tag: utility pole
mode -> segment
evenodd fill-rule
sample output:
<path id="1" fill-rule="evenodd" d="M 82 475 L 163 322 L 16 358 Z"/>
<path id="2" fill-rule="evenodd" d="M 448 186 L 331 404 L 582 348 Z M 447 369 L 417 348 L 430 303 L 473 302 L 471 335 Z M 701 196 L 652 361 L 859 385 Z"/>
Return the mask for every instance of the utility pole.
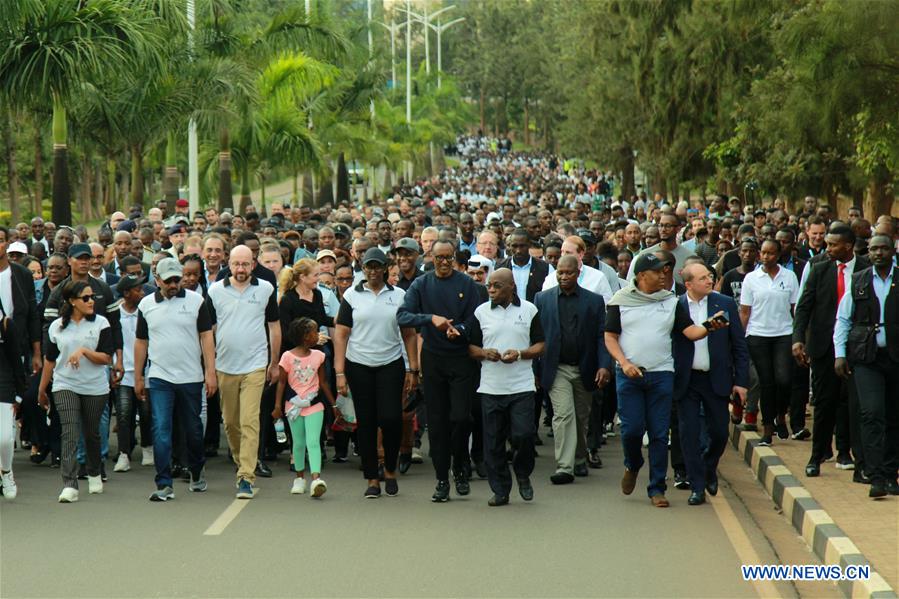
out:
<path id="1" fill-rule="evenodd" d="M 198 162 L 198 143 L 196 122 L 192 117 L 189 122 L 188 133 L 188 174 L 189 196 L 189 207 L 191 214 L 199 210 L 199 185 Z M 194 48 L 193 35 L 195 27 L 195 5 L 194 0 L 187 0 L 187 17 L 189 26 L 188 37 L 188 41 L 189 55 L 193 61 Z"/>
<path id="2" fill-rule="evenodd" d="M 440 16 L 438 16 L 437 25 L 429 25 L 437 32 L 437 83 L 438 89 L 441 88 L 442 81 L 441 77 L 443 72 L 442 65 L 442 32 L 455 25 L 464 21 L 465 17 L 458 18 L 445 24 L 441 24 Z"/>

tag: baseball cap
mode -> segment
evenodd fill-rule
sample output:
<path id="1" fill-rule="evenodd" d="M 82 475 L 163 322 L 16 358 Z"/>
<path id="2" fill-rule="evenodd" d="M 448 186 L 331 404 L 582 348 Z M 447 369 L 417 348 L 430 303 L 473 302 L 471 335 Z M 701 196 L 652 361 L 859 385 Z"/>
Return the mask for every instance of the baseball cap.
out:
<path id="1" fill-rule="evenodd" d="M 754 211 L 753 216 L 767 216 L 767 212 L 762 209 L 758 209 Z"/>
<path id="2" fill-rule="evenodd" d="M 76 243 L 71 246 L 68 251 L 68 257 L 72 258 L 76 258 L 84 256 L 92 257 L 92 252 L 89 244 L 83 243 Z"/>
<path id="3" fill-rule="evenodd" d="M 347 224 L 341 223 L 337 223 L 332 227 L 336 236 L 343 236 L 348 238 L 352 236 L 352 232 Z"/>
<path id="4" fill-rule="evenodd" d="M 383 251 L 378 248 L 369 248 L 363 256 L 362 263 L 363 265 L 372 262 L 376 262 L 382 265 L 386 264 L 388 260 L 386 255 Z"/>
<path id="5" fill-rule="evenodd" d="M 116 231 L 120 231 L 133 232 L 136 228 L 136 223 L 132 220 L 124 220 L 117 225 Z"/>
<path id="6" fill-rule="evenodd" d="M 173 277 L 182 277 L 182 266 L 178 260 L 174 258 L 165 258 L 158 263 L 156 269 L 156 275 L 160 280 L 165 281 Z"/>
<path id="7" fill-rule="evenodd" d="M 581 229 L 577 231 L 577 236 L 583 240 L 586 245 L 595 245 L 596 241 L 595 237 L 591 231 L 587 229 Z"/>
<path id="8" fill-rule="evenodd" d="M 636 260 L 633 272 L 635 275 L 647 271 L 660 270 L 665 266 L 669 264 L 669 261 L 663 260 L 651 253 L 644 253 Z"/>
<path id="9" fill-rule="evenodd" d="M 420 248 L 418 243 L 414 239 L 406 237 L 398 240 L 395 244 L 395 249 L 403 249 L 412 252 L 416 254 L 420 253 Z"/>
<path id="10" fill-rule="evenodd" d="M 337 258 L 335 253 L 331 250 L 327 249 L 323 249 L 318 251 L 316 256 L 316 260 L 319 261 L 323 258 L 328 257 L 333 258 L 336 262 Z"/>
<path id="11" fill-rule="evenodd" d="M 26 246 L 23 242 L 17 241 L 10 244 L 7 250 L 8 253 L 16 253 L 27 254 L 28 250 Z"/>
<path id="12" fill-rule="evenodd" d="M 179 233 L 186 232 L 186 227 L 183 223 L 178 223 L 171 226 L 168 231 L 169 235 L 177 234 Z"/>
<path id="13" fill-rule="evenodd" d="M 190 205 L 189 204 L 188 200 L 181 198 L 176 201 L 175 205 L 178 207 L 187 207 Z"/>
<path id="14" fill-rule="evenodd" d="M 134 275 L 126 275 L 119 280 L 115 287 L 119 295 L 122 295 L 129 290 L 143 285 L 145 280 L 142 276 Z"/>

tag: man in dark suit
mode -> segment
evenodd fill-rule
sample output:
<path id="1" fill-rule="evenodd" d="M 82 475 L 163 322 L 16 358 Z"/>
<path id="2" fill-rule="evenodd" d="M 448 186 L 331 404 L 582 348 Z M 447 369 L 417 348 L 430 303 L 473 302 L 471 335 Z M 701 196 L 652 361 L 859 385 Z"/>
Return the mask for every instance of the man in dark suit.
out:
<path id="1" fill-rule="evenodd" d="M 850 285 L 851 275 L 871 266 L 867 259 L 854 253 L 855 236 L 850 227 L 843 224 L 835 224 L 826 236 L 827 252 L 813 258 L 806 267 L 806 279 L 795 309 L 792 352 L 799 365 L 810 365 L 814 403 L 814 414 L 811 455 L 806 468 L 806 475 L 812 477 L 820 475 L 820 463 L 833 455 L 831 443 L 836 426 L 837 468 L 844 469 L 862 468 L 863 457 L 859 442 L 852 430 L 855 419 L 852 412 L 855 402 L 851 385 L 842 384 L 834 369 L 834 355 L 833 334 L 838 303 Z M 850 451 L 855 454 L 858 464 L 854 464 Z"/>
<path id="2" fill-rule="evenodd" d="M 31 273 L 28 269 L 10 261 L 7 253 L 8 231 L 0 226 L 0 307 L 0 317 L 3 321 L 4 332 L 3 337 L 10 346 L 2 348 L 8 360 L 16 363 L 4 368 L 4 379 L 1 386 L 5 394 L 14 389 L 16 395 L 22 394 L 26 371 L 23 365 L 27 363 L 31 373 L 40 371 L 41 365 L 41 331 L 35 296 L 35 289 Z M 0 398 L 1 402 L 12 398 Z"/>
<path id="3" fill-rule="evenodd" d="M 555 271 L 559 285 L 536 294 L 534 302 L 538 308 L 545 338 L 545 352 L 538 370 L 541 387 L 548 390 L 554 412 L 552 421 L 555 445 L 556 471 L 550 478 L 553 484 L 573 483 L 574 476 L 587 476 L 587 464 L 586 427 L 588 422 L 593 390 L 604 386 L 610 381 L 610 359 L 604 343 L 605 305 L 602 297 L 578 286 L 579 262 L 575 256 L 562 256 Z"/>
<path id="4" fill-rule="evenodd" d="M 545 279 L 550 273 L 551 267 L 546 262 L 531 257 L 529 253 L 530 241 L 526 229 L 517 229 L 510 235 L 508 247 L 511 252 L 510 257 L 500 261 L 496 264 L 496 269 L 507 268 L 511 270 L 516 284 L 516 290 L 520 300 L 533 302 L 536 294 L 542 289 Z"/>
<path id="5" fill-rule="evenodd" d="M 791 438 L 795 440 L 806 440 L 812 435 L 806 427 L 806 410 L 809 393 L 809 368 L 797 362 L 793 366 L 793 371 L 791 379 L 791 393 L 789 415 Z M 784 268 L 793 272 L 800 282 L 808 262 L 797 256 L 795 230 L 790 226 L 783 226 L 776 234 L 775 240 L 781 245 L 781 254 L 780 263 Z"/>
<path id="6" fill-rule="evenodd" d="M 115 275 L 120 276 L 121 272 L 121 261 L 131 255 L 131 247 L 132 235 L 127 231 L 117 231 L 113 238 L 114 255 L 112 261 L 105 265 L 104 270 L 108 273 Z M 144 278 L 152 281 L 150 264 L 142 263 L 141 266 Z"/>
<path id="7" fill-rule="evenodd" d="M 726 446 L 728 434 L 728 408 L 730 396 L 735 393 L 744 402 L 749 384 L 749 355 L 737 307 L 733 299 L 712 291 L 714 282 L 711 271 L 703 264 L 691 264 L 683 269 L 682 274 L 687 292 L 677 300 L 688 310 L 695 324 L 700 324 L 719 311 L 724 312 L 730 323 L 728 328 L 711 332 L 706 338 L 693 342 L 680 333 L 675 334 L 673 348 L 675 363 L 674 399 L 678 404 L 680 443 L 692 492 L 688 502 L 692 506 L 705 503 L 705 490 L 716 496 L 718 489 L 717 464 Z M 700 451 L 701 408 L 704 414 L 709 443 L 704 454 Z"/>

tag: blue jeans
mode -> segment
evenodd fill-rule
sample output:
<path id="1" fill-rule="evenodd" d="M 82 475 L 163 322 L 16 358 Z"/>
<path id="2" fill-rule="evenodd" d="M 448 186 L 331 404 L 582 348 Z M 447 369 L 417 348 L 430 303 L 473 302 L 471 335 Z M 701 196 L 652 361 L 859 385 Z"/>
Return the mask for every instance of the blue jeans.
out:
<path id="1" fill-rule="evenodd" d="M 622 447 L 624 451 L 624 464 L 628 470 L 636 472 L 643 466 L 642 443 L 644 432 L 648 433 L 650 474 L 647 490 L 650 497 L 663 494 L 667 488 L 665 480 L 668 467 L 668 437 L 673 394 L 674 373 L 667 371 L 644 372 L 641 378 L 632 379 L 623 374 L 620 368 L 616 368 L 616 386 Z"/>
<path id="2" fill-rule="evenodd" d="M 110 415 L 110 410 L 108 401 L 101 415 L 100 428 L 101 460 L 105 461 L 108 457 L 109 449 Z M 79 464 L 86 464 L 86 453 L 83 434 L 81 434 L 77 444 L 76 455 L 76 459 Z"/>
<path id="3" fill-rule="evenodd" d="M 197 478 L 205 463 L 203 438 L 204 434 L 201 416 L 203 382 L 177 384 L 156 378 L 150 378 L 148 386 L 152 413 L 154 459 L 157 474 L 155 480 L 158 488 L 172 485 L 171 465 L 172 453 L 172 425 L 173 411 L 177 408 L 180 425 L 185 432 L 187 449 L 188 465 L 192 474 Z"/>

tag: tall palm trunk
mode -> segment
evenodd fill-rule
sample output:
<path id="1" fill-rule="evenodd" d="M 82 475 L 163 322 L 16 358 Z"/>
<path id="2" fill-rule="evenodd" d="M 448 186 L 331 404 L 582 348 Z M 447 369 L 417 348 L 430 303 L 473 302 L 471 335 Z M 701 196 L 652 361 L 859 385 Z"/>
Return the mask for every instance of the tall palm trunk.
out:
<path id="1" fill-rule="evenodd" d="M 21 219 L 21 211 L 18 198 L 18 174 L 16 160 L 16 147 L 14 137 L 12 133 L 14 119 L 12 110 L 7 110 L 5 119 L 3 125 L 3 138 L 6 149 L 7 157 L 7 175 L 9 187 L 9 195 L 12 223 L 18 223 Z"/>
<path id="2" fill-rule="evenodd" d="M 245 161 L 241 168 L 241 191 L 238 214 L 243 215 L 245 214 L 246 207 L 251 203 L 251 185 L 249 169 L 249 165 Z"/>
<path id="3" fill-rule="evenodd" d="M 316 206 L 316 199 L 314 196 L 314 183 L 312 171 L 308 170 L 302 174 L 302 182 L 301 186 L 302 192 L 302 204 L 308 206 Z"/>
<path id="4" fill-rule="evenodd" d="M 114 156 L 110 155 L 106 161 L 106 176 L 105 199 L 104 206 L 106 215 L 116 211 L 116 165 Z"/>
<path id="5" fill-rule="evenodd" d="M 218 202 L 218 208 L 220 211 L 227 207 L 231 207 L 233 203 L 232 176 L 232 162 L 231 158 L 229 134 L 227 129 L 223 129 L 220 134 L 219 171 Z"/>
<path id="6" fill-rule="evenodd" d="M 170 132 L 167 135 L 165 158 L 165 166 L 163 178 L 163 194 L 168 206 L 174 206 L 178 198 L 179 173 L 176 163 L 176 152 L 175 137 L 174 133 Z"/>
<path id="7" fill-rule="evenodd" d="M 349 173 L 347 168 L 345 155 L 343 151 L 338 154 L 337 169 L 337 202 L 350 202 L 349 177 Z"/>
<path id="8" fill-rule="evenodd" d="M 133 205 L 143 207 L 144 190 L 143 153 L 141 147 L 134 144 L 131 148 L 131 201 Z"/>
<path id="9" fill-rule="evenodd" d="M 90 154 L 86 152 L 81 160 L 81 184 L 80 188 L 81 202 L 81 220 L 85 222 L 93 220 L 91 184 L 91 159 Z"/>
<path id="10" fill-rule="evenodd" d="M 52 220 L 58 225 L 72 225 L 72 213 L 70 200 L 71 194 L 68 167 L 66 111 L 59 97 L 54 97 L 53 102 L 53 161 L 52 184 Z"/>
<path id="11" fill-rule="evenodd" d="M 43 186 L 43 144 L 41 132 L 41 124 L 35 118 L 34 129 L 34 175 L 35 181 L 33 203 L 33 212 L 35 216 L 42 216 Z"/>

